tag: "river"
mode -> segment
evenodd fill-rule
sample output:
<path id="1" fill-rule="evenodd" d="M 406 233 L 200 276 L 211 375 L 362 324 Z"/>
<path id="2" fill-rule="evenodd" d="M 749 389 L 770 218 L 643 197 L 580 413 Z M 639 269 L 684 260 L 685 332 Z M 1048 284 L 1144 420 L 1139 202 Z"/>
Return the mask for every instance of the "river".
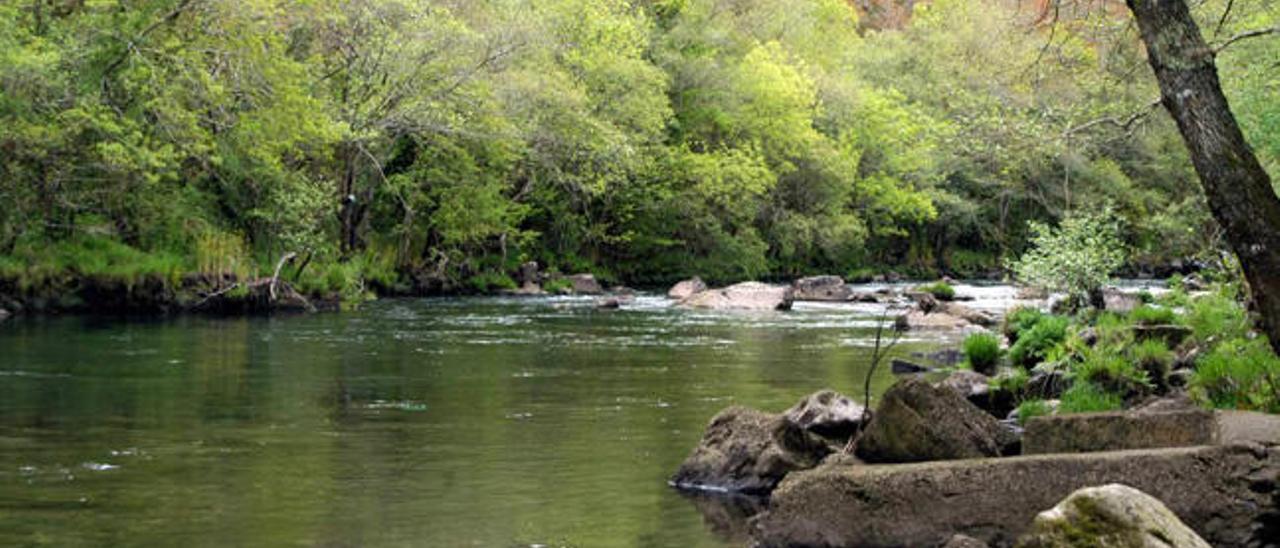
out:
<path id="1" fill-rule="evenodd" d="M 387 299 L 348 313 L 221 319 L 191 316 L 148 321 L 76 317 L 23 319 L 0 325 L 0 545 L 337 546 L 731 546 L 742 541 L 665 483 L 718 410 L 733 403 L 780 411 L 812 391 L 830 386 L 858 398 L 880 305 L 798 304 L 791 313 L 720 313 L 677 310 L 664 297 L 642 296 L 622 310 L 597 310 L 592 299 L 579 297 Z M 1012 287 L 961 285 L 976 307 L 1000 311 L 1011 303 Z M 910 333 L 893 353 L 902 356 L 956 345 L 958 335 Z M 893 383 L 886 367 L 873 380 L 876 393 Z"/>

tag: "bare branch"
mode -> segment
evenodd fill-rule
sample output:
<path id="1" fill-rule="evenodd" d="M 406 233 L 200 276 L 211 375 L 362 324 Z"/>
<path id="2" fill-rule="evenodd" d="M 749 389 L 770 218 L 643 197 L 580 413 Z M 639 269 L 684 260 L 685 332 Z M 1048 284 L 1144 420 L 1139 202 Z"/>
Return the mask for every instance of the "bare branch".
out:
<path id="1" fill-rule="evenodd" d="M 1112 125 L 1126 132 L 1131 132 L 1138 122 L 1144 119 L 1157 109 L 1162 104 L 1160 99 L 1156 99 L 1143 106 L 1140 110 L 1123 119 L 1115 117 L 1106 117 L 1093 120 L 1080 125 L 1069 128 L 1063 132 L 1063 137 L 1069 137 L 1075 134 L 1100 125 Z"/>
<path id="2" fill-rule="evenodd" d="M 1280 26 L 1267 28 L 1255 29 L 1237 34 L 1231 37 L 1221 44 L 1213 48 L 1213 53 L 1216 55 L 1235 43 L 1246 39 L 1275 34 L 1280 34 Z"/>

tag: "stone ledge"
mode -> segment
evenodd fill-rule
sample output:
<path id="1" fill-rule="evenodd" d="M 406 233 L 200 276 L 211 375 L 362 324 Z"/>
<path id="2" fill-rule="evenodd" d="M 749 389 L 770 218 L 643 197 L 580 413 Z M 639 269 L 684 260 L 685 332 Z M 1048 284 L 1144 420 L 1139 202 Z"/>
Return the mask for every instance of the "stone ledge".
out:
<path id="1" fill-rule="evenodd" d="M 1218 424 L 1214 412 L 1198 408 L 1161 412 L 1114 412 L 1045 416 L 1035 417 L 1027 422 L 1022 447 L 1024 455 L 1059 453 L 1071 453 L 1135 449 L 1213 445 L 1218 443 Z"/>
<path id="2" fill-rule="evenodd" d="M 997 546 L 1009 546 L 1029 527 L 1038 513 L 1053 506 L 1079 488 L 1114 483 L 1130 485 L 1163 501 L 1177 516 L 1214 546 L 1265 546 L 1278 524 L 1275 496 L 1280 467 L 1280 449 L 1249 445 L 1235 445 L 1044 455 L 907 464 L 860 466 L 829 465 L 789 475 L 773 494 L 770 510 L 753 522 L 753 535 L 760 546 L 940 546 L 955 534 L 965 534 Z"/>

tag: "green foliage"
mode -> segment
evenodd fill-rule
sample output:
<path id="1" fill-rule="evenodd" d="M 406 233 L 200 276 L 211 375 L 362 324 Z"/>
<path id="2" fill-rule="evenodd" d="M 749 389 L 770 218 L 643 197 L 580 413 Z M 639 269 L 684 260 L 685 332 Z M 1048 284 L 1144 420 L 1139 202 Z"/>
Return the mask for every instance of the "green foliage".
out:
<path id="1" fill-rule="evenodd" d="M 1135 324 L 1147 326 L 1156 325 L 1174 324 L 1178 322 L 1178 318 L 1176 313 L 1172 309 L 1147 305 L 1143 305 L 1132 310 L 1129 315 L 1129 320 Z"/>
<path id="2" fill-rule="evenodd" d="M 1080 293 L 1104 280 L 1124 247 L 1150 263 L 1212 252 L 1214 230 L 1177 131 L 1167 120 L 1153 120 L 1131 136 L 1111 133 L 1106 124 L 1064 133 L 1098 118 L 1123 119 L 1149 101 L 1155 86 L 1130 78 L 1144 55 L 1104 14 L 1063 14 L 1051 37 L 1024 31 L 1032 25 L 1015 4 L 939 0 L 918 7 L 904 28 L 867 32 L 852 2 L 841 0 L 549 0 L 542 2 L 422 2 L 405 0 L 190 2 L 5 3 L 0 11 L 0 266 L 32 283 L 63 282 L 117 260 L 82 257 L 85 267 L 32 256 L 31 249 L 77 247 L 84 238 L 109 240 L 140 253 L 137 272 L 261 274 L 286 252 L 315 258 L 299 282 L 350 296 L 404 285 L 448 292 L 508 276 L 526 259 L 566 271 L 596 271 L 633 283 L 663 283 L 697 274 L 716 282 L 869 269 L 984 275 L 1033 241 L 1016 274 L 1023 279 Z M 1260 68 L 1271 49 L 1260 41 L 1223 57 L 1246 130 L 1274 169 L 1274 90 Z M 1266 28 L 1269 21 L 1239 17 L 1223 24 Z M 1114 217 L 1088 210 L 1101 203 L 1114 203 Z"/>
<path id="3" fill-rule="evenodd" d="M 1034 366 L 1047 358 L 1052 350 L 1066 339 L 1068 327 L 1071 321 L 1066 317 L 1046 315 L 1039 318 L 1030 329 L 1020 332 L 1015 343 L 1009 349 L 1010 360 L 1015 365 L 1029 368 Z"/>
<path id="4" fill-rule="evenodd" d="M 917 291 L 925 292 L 930 294 L 937 299 L 943 301 L 952 301 L 955 297 L 955 291 L 953 287 L 945 282 L 940 281 L 930 284 L 917 287 Z"/>
<path id="5" fill-rule="evenodd" d="M 1245 308 L 1234 299 L 1218 291 L 1195 299 L 1188 306 L 1184 319 L 1185 324 L 1192 329 L 1194 341 L 1204 344 L 1212 342 L 1245 338 L 1250 330 L 1250 323 Z"/>
<path id="6" fill-rule="evenodd" d="M 1020 403 L 1017 408 L 1017 417 L 1019 425 L 1025 426 L 1029 420 L 1035 417 L 1048 415 L 1052 413 L 1052 409 L 1048 403 L 1041 399 L 1028 399 Z"/>
<path id="7" fill-rule="evenodd" d="M 512 278 L 504 274 L 487 272 L 475 275 L 468 279 L 468 283 L 474 291 L 481 293 L 490 293 L 499 290 L 509 290 L 514 289 L 518 286 Z"/>
<path id="8" fill-rule="evenodd" d="M 1082 349 L 1079 363 L 1074 364 L 1070 372 L 1076 383 L 1084 383 L 1123 397 L 1145 391 L 1153 385 L 1147 372 L 1140 368 L 1130 357 L 1107 346 L 1095 346 L 1096 347 Z"/>
<path id="9" fill-rule="evenodd" d="M 45 243 L 20 243 L 10 255 L 0 260 L 0 279 L 12 280 L 21 291 L 61 287 L 76 278 L 88 278 L 131 286 L 150 278 L 173 286 L 188 267 L 182 257 L 167 253 L 148 253 L 126 245 L 110 238 L 98 236 L 79 236 L 50 245 Z"/>
<path id="10" fill-rule="evenodd" d="M 548 280 L 543 284 L 543 288 L 547 293 L 556 294 L 572 293 L 573 286 L 572 282 L 567 278 L 559 277 Z"/>
<path id="11" fill-rule="evenodd" d="M 1031 248 L 1019 259 L 1010 263 L 1009 267 L 1020 281 L 1050 290 L 1066 292 L 1070 297 L 1082 302 L 1086 301 L 1090 293 L 1099 290 L 1108 280 L 1113 272 L 1122 265 L 1126 257 L 1120 237 L 1119 221 L 1109 208 L 1099 213 L 1079 213 L 1063 220 L 1058 229 L 1034 221 L 1029 225 L 1032 233 Z"/>
<path id="12" fill-rule="evenodd" d="M 963 343 L 963 350 L 966 360 L 966 365 L 973 370 L 989 375 L 995 372 L 1002 354 L 999 340 L 995 335 L 987 333 L 975 333 L 967 337 Z"/>
<path id="13" fill-rule="evenodd" d="M 1130 346 L 1128 350 L 1128 358 L 1138 369 L 1146 373 L 1147 377 L 1157 385 L 1164 386 L 1175 357 L 1174 352 L 1168 348 L 1163 340 L 1151 339 Z"/>
<path id="14" fill-rule="evenodd" d="M 1263 336 L 1250 339 L 1236 338 L 1224 341 L 1198 360 L 1196 370 L 1192 378 L 1191 385 L 1196 394 L 1216 408 L 1257 410 L 1273 413 L 1280 412 L 1280 360 L 1272 351 Z"/>
<path id="15" fill-rule="evenodd" d="M 1015 399 L 1019 399 L 1025 391 L 1030 379 L 1030 373 L 1025 369 L 1017 367 L 1002 370 L 992 379 L 990 385 L 993 390 L 1006 392 L 1013 395 Z"/>
<path id="16" fill-rule="evenodd" d="M 1021 334 L 1029 330 L 1037 324 L 1045 315 L 1042 311 L 1034 307 L 1016 307 L 1007 312 L 1003 322 L 1002 332 L 1011 344 L 1016 343 L 1020 337 Z"/>
<path id="17" fill-rule="evenodd" d="M 1058 413 L 1065 414 L 1111 411 L 1122 409 L 1123 404 L 1123 397 L 1107 391 L 1089 382 L 1077 381 L 1061 395 Z"/>

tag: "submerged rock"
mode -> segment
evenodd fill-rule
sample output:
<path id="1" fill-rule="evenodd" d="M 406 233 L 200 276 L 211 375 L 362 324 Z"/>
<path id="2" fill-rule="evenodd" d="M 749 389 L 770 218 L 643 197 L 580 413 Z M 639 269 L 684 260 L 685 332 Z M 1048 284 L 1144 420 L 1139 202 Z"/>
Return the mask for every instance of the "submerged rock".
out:
<path id="1" fill-rule="evenodd" d="M 953 329 L 960 329 L 970 325 L 970 322 L 962 318 L 943 312 L 927 313 L 921 310 L 913 310 L 895 319 L 895 327 L 899 329 L 910 330 Z"/>
<path id="2" fill-rule="evenodd" d="M 667 296 L 672 299 L 681 300 L 685 299 L 693 295 L 707 290 L 708 286 L 699 276 L 676 283 L 667 293 Z"/>
<path id="3" fill-rule="evenodd" d="M 851 300 L 853 296 L 853 292 L 843 279 L 837 276 L 816 276 L 803 278 L 793 282 L 794 299 L 798 301 L 814 301 L 843 302 Z"/>
<path id="4" fill-rule="evenodd" d="M 802 429 L 826 438 L 845 440 L 856 432 L 864 416 L 865 408 L 850 398 L 831 390 L 822 390 L 806 397 L 784 413 L 785 418 Z"/>
<path id="5" fill-rule="evenodd" d="M 678 488 L 757 494 L 767 494 L 790 472 L 812 468 L 832 451 L 827 443 L 781 415 L 776 415 L 736 406 L 724 410 L 711 420 L 699 444 L 684 462 L 669 483 Z"/>
<path id="6" fill-rule="evenodd" d="M 1069 546 L 1103 546 L 1111 548 L 1211 548 L 1206 542 L 1185 524 L 1159 500 L 1134 488 L 1120 484 L 1110 484 L 1099 487 L 1089 487 L 1077 490 L 1053 508 L 1040 514 L 1035 518 L 1031 530 L 1016 544 L 1020 548 L 1053 548 Z"/>
<path id="7" fill-rule="evenodd" d="M 857 456 L 868 462 L 893 463 L 989 457 L 1000 456 L 1003 447 L 1013 442 L 1009 432 L 992 416 L 975 406 L 953 389 L 934 386 L 922 379 L 913 377 L 898 382 L 885 393 L 871 420 L 857 446 Z"/>
<path id="8" fill-rule="evenodd" d="M 929 367 L 905 360 L 894 357 L 891 361 L 891 373 L 895 375 L 906 375 L 929 372 L 933 370 Z"/>
<path id="9" fill-rule="evenodd" d="M 595 304 L 597 308 L 609 310 L 610 309 L 619 309 L 625 304 L 629 304 L 634 302 L 634 297 L 630 295 L 619 295 L 616 296 L 600 298 L 596 299 Z"/>
<path id="10" fill-rule="evenodd" d="M 3 322 L 8 319 L 11 315 L 6 309 L 0 308 L 0 322 Z"/>
<path id="11" fill-rule="evenodd" d="M 773 286 L 758 282 L 744 282 L 724 288 L 705 290 L 682 300 L 678 305 L 689 308 L 724 310 L 789 310 L 793 303 L 793 290 L 789 287 Z"/>

